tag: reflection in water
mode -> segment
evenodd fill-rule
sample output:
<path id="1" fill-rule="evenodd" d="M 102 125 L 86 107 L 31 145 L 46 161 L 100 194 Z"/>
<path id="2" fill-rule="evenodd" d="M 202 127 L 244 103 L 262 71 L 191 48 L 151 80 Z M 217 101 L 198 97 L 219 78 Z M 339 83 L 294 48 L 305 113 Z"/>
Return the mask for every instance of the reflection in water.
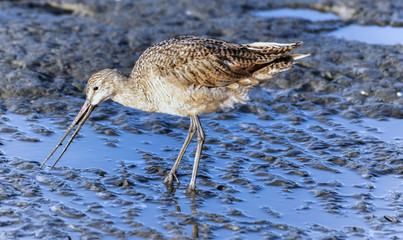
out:
<path id="1" fill-rule="evenodd" d="M 165 206 L 168 212 L 172 209 L 172 213 L 176 214 L 168 214 L 170 215 L 177 216 L 176 223 L 174 223 L 178 225 L 178 229 L 175 230 L 180 232 L 177 233 L 178 236 L 185 236 L 189 235 L 195 238 L 199 238 L 199 225 L 207 226 L 207 223 L 202 223 L 199 217 L 197 216 L 201 215 L 197 209 L 198 203 L 200 203 L 200 200 L 197 200 L 197 195 L 193 194 L 188 194 L 186 200 L 187 198 L 188 202 L 177 201 L 182 197 L 175 196 L 175 192 L 170 191 L 167 195 L 167 203 Z M 186 229 L 180 229 L 180 226 L 191 226 L 191 234 L 186 234 Z M 182 208 L 188 208 L 191 210 L 187 214 L 182 212 Z M 178 193 L 181 194 L 183 193 Z M 173 226 L 169 227 L 170 228 Z"/>
<path id="2" fill-rule="evenodd" d="M 199 238 L 198 226 L 195 224 L 193 224 L 192 227 L 192 237 L 195 238 Z"/>
<path id="3" fill-rule="evenodd" d="M 193 218 L 191 222 L 192 226 L 192 237 L 197 238 L 199 237 L 199 229 L 198 224 L 201 224 L 197 221 L 194 221 Z M 195 199 L 193 198 L 192 202 L 194 203 L 191 206 L 191 211 L 192 215 L 196 215 L 197 211 L 196 209 L 197 205 Z"/>

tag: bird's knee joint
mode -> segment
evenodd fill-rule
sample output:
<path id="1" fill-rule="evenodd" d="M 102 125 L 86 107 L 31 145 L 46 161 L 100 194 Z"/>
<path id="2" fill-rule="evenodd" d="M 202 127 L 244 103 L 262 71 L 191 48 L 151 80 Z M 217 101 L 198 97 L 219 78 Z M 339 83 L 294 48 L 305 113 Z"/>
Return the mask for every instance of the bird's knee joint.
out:
<path id="1" fill-rule="evenodd" d="M 204 141 L 205 139 L 205 134 L 203 133 L 199 133 L 197 137 L 197 140 L 200 141 Z"/>

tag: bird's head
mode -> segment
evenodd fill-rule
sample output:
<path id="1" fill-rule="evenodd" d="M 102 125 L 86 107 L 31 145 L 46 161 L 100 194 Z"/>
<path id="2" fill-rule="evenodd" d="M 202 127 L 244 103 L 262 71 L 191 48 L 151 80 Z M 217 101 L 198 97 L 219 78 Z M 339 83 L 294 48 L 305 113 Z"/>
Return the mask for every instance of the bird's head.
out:
<path id="1" fill-rule="evenodd" d="M 41 168 L 53 154 L 76 125 L 78 126 L 72 135 L 59 157 L 53 165 L 52 169 L 62 156 L 69 146 L 85 122 L 89 117 L 91 113 L 98 105 L 107 100 L 113 97 L 115 93 L 116 82 L 125 79 L 125 77 L 119 70 L 115 69 L 104 69 L 92 75 L 88 81 L 86 91 L 86 100 L 78 114 L 66 131 L 55 147 L 49 155 L 42 164 Z"/>
<path id="2" fill-rule="evenodd" d="M 86 101 L 90 103 L 93 106 L 97 106 L 103 102 L 109 99 L 114 95 L 115 91 L 115 83 L 121 75 L 118 69 L 104 69 L 92 75 L 89 79 L 87 83 L 86 92 Z"/>

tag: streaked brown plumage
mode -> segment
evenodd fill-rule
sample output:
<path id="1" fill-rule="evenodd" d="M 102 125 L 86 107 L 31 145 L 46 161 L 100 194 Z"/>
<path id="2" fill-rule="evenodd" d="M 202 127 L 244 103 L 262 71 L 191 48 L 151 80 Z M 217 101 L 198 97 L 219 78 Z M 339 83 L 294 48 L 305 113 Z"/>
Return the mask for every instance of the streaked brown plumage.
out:
<path id="1" fill-rule="evenodd" d="M 174 178 L 180 162 L 193 136 L 198 133 L 197 139 L 198 143 L 192 175 L 189 187 L 193 191 L 196 187 L 196 178 L 198 165 L 205 136 L 197 115 L 232 106 L 237 103 L 245 103 L 248 99 L 248 94 L 251 88 L 275 74 L 292 68 L 294 60 L 308 56 L 299 54 L 288 54 L 303 43 L 299 42 L 290 44 L 267 43 L 259 42 L 248 44 L 235 44 L 220 40 L 198 37 L 187 36 L 179 37 L 164 41 L 149 48 L 141 55 L 134 67 L 130 76 L 126 77 L 118 69 L 105 69 L 92 75 L 87 84 L 86 92 L 87 96 L 85 104 L 75 119 L 51 153 L 42 164 L 41 167 L 45 164 L 76 124 L 78 126 L 57 160 L 52 167 L 56 164 L 68 147 L 94 108 L 103 102 L 109 99 L 127 106 L 145 111 L 171 114 L 181 116 L 190 116 L 190 122 L 189 133 L 172 169 L 164 181 L 165 183 L 172 184 Z"/>

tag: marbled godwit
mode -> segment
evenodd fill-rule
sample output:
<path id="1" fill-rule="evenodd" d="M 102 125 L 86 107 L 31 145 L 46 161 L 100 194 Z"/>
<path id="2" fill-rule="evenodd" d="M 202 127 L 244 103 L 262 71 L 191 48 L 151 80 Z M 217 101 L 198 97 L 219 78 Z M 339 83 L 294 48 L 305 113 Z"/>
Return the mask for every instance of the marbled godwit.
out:
<path id="1" fill-rule="evenodd" d="M 145 111 L 164 113 L 181 116 L 190 116 L 189 132 L 174 164 L 164 183 L 172 184 L 174 179 L 178 180 L 176 174 L 179 164 L 191 140 L 197 131 L 197 147 L 189 189 L 192 190 L 196 189 L 196 176 L 205 135 L 199 120 L 198 115 L 233 106 L 237 103 L 245 103 L 248 99 L 248 94 L 251 88 L 275 74 L 292 68 L 294 60 L 308 56 L 310 54 L 288 54 L 294 49 L 302 44 L 301 42 L 286 44 L 263 42 L 258 42 L 247 44 L 235 44 L 220 40 L 198 37 L 179 37 L 164 41 L 149 48 L 142 54 L 136 63 L 129 77 L 124 76 L 118 69 L 104 69 L 92 75 L 88 81 L 86 91 L 86 101 L 77 116 L 68 128 L 60 140 L 41 166 L 42 167 L 52 155 L 76 125 L 78 126 L 60 155 L 52 167 L 53 168 L 62 156 L 82 126 L 96 106 L 109 99 L 126 106 Z"/>

